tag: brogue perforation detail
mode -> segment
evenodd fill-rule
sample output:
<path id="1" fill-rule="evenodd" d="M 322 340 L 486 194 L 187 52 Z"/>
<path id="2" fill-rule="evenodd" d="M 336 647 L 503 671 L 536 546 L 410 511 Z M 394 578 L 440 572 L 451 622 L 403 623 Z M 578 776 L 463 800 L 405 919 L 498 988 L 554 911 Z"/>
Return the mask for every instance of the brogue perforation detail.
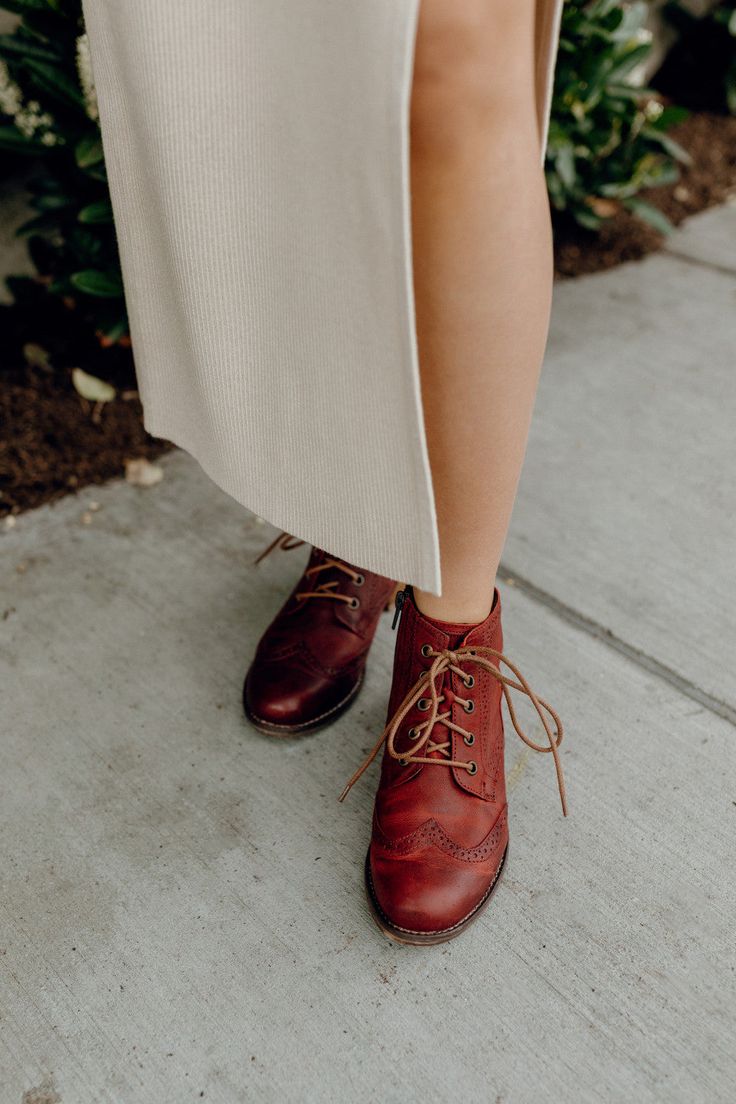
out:
<path id="1" fill-rule="evenodd" d="M 505 808 L 487 835 L 476 847 L 470 848 L 457 844 L 433 817 L 408 834 L 396 840 L 389 839 L 382 830 L 380 824 L 375 823 L 375 842 L 387 851 L 397 855 L 406 855 L 433 846 L 462 862 L 478 863 L 485 862 L 498 848 L 505 834 L 507 823 L 507 812 Z"/>

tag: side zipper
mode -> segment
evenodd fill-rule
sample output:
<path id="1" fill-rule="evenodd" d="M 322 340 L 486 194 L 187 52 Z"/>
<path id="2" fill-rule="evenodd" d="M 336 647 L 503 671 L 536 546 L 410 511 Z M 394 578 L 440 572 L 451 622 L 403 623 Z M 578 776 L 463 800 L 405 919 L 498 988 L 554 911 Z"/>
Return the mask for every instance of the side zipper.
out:
<path id="1" fill-rule="evenodd" d="M 408 587 L 405 587 L 404 589 L 397 591 L 395 598 L 395 611 L 391 627 L 395 631 L 405 601 L 408 593 Z"/>

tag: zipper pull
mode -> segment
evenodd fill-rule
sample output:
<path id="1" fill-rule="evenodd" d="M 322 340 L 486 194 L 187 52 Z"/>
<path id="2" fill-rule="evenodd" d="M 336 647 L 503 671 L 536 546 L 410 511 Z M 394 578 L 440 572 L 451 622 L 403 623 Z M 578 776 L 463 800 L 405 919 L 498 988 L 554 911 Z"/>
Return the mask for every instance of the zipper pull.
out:
<path id="1" fill-rule="evenodd" d="M 404 589 L 397 591 L 395 598 L 395 611 L 391 626 L 392 630 L 395 630 L 409 589 L 405 587 Z"/>

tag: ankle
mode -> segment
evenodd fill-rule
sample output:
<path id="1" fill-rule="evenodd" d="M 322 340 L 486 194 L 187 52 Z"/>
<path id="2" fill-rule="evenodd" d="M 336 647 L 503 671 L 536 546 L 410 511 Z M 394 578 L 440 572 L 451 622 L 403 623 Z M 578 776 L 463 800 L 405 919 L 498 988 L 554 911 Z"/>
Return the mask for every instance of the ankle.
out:
<path id="1" fill-rule="evenodd" d="M 425 617 L 438 621 L 470 626 L 479 624 L 486 620 L 493 607 L 495 596 L 495 580 L 489 590 L 472 595 L 447 594 L 440 597 L 414 587 L 414 597 L 417 608 Z"/>

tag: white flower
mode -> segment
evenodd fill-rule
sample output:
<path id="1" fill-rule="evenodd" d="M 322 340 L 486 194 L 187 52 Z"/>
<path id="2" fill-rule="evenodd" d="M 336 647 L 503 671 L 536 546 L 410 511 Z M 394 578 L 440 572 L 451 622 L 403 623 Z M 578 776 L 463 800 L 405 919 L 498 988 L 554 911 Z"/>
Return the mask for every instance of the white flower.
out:
<path id="1" fill-rule="evenodd" d="M 41 104 L 36 100 L 31 100 L 24 104 L 22 90 L 11 78 L 6 64 L 0 61 L 0 111 L 12 117 L 17 129 L 27 139 L 37 137 L 47 146 L 55 145 L 62 139 L 53 132 L 54 120 L 52 115 L 41 110 Z"/>
<path id="2" fill-rule="evenodd" d="M 0 111 L 6 114 L 14 117 L 22 106 L 22 94 L 20 88 L 11 78 L 7 66 L 4 62 L 0 61 Z"/>
<path id="3" fill-rule="evenodd" d="M 26 105 L 21 107 L 15 114 L 15 124 L 24 136 L 29 138 L 34 137 L 37 131 L 41 131 L 42 141 L 45 135 L 53 125 L 53 117 L 48 113 L 40 111 L 40 104 L 36 101 L 29 101 Z"/>
<path id="4" fill-rule="evenodd" d="M 76 55 L 77 69 L 81 88 L 84 96 L 86 113 L 94 122 L 99 120 L 99 114 L 97 96 L 94 82 L 88 36 L 84 33 L 76 39 Z"/>

